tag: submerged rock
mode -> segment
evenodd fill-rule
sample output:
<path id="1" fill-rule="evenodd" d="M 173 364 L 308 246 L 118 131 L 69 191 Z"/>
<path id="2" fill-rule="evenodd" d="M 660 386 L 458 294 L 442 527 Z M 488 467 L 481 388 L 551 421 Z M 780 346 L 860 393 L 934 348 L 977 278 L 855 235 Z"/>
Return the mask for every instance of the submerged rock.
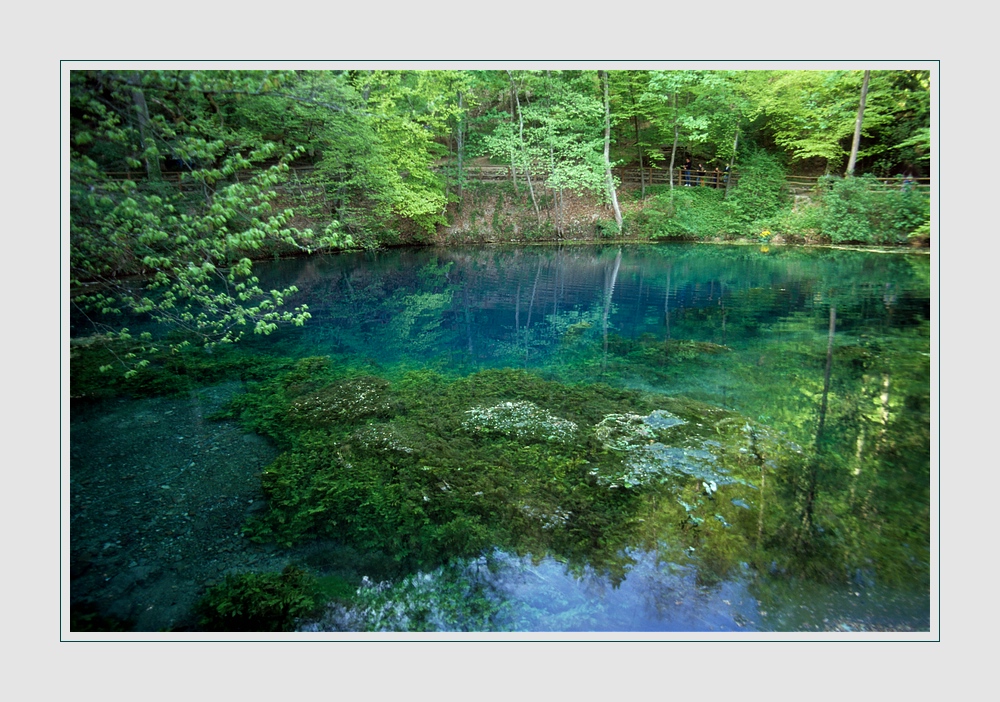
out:
<path id="1" fill-rule="evenodd" d="M 595 434 L 606 449 L 624 454 L 620 470 L 596 472 L 599 482 L 615 487 L 622 485 L 628 488 L 649 483 L 654 478 L 661 482 L 672 476 L 697 478 L 714 487 L 738 482 L 727 474 L 727 469 L 717 466 L 718 456 L 724 445 L 713 439 L 701 439 L 694 435 L 677 435 L 665 430 L 688 424 L 688 421 L 664 409 L 658 409 L 645 416 L 634 414 L 608 414 L 594 428 Z M 704 423 L 696 425 L 704 430 Z"/>
<path id="2" fill-rule="evenodd" d="M 655 434 L 652 428 L 646 421 L 647 417 L 636 414 L 608 414 L 594 428 L 595 433 L 606 449 L 617 451 L 629 451 L 654 440 Z"/>
<path id="3" fill-rule="evenodd" d="M 331 383 L 317 391 L 297 398 L 288 407 L 287 412 L 290 419 L 317 426 L 322 426 L 340 422 L 353 422 L 363 418 L 391 414 L 391 408 L 387 395 L 388 382 L 378 377 L 360 377 Z"/>
<path id="4" fill-rule="evenodd" d="M 463 428 L 474 433 L 510 436 L 520 438 L 530 438 L 560 442 L 567 442 L 573 439 L 578 426 L 573 422 L 556 416 L 528 401 L 508 401 L 489 407 L 476 407 L 466 411 L 466 418 L 462 424 Z"/>
<path id="5" fill-rule="evenodd" d="M 658 409 L 642 419 L 646 424 L 655 429 L 664 429 L 674 426 L 686 424 L 684 420 L 666 410 Z"/>
<path id="6" fill-rule="evenodd" d="M 373 424 L 364 427 L 354 433 L 353 437 L 361 446 L 374 451 L 392 451 L 407 454 L 412 454 L 414 449 L 404 444 L 402 436 L 392 424 Z"/>

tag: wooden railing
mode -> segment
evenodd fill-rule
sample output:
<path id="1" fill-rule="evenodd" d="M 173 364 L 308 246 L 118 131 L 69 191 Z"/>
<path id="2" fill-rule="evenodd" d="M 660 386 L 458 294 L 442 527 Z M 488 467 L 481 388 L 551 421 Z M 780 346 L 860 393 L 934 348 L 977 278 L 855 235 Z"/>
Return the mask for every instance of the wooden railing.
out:
<path id="1" fill-rule="evenodd" d="M 622 183 L 632 185 L 648 184 L 661 185 L 670 183 L 670 169 L 645 167 L 641 170 L 637 167 L 613 168 L 614 173 Z M 703 172 L 693 169 L 687 172 L 682 168 L 675 168 L 673 181 L 675 186 L 703 186 L 725 188 L 727 183 L 727 176 L 726 172 L 712 170 Z M 465 179 L 484 181 L 497 181 L 511 178 L 510 166 L 493 165 L 464 168 Z M 902 177 L 877 178 L 872 184 L 875 188 L 900 189 L 905 186 L 915 190 L 929 190 L 931 182 L 930 178 L 911 178 L 909 183 L 905 183 Z M 822 176 L 797 176 L 789 175 L 784 178 L 791 192 L 812 192 L 818 187 Z M 535 180 L 542 181 L 548 177 L 548 172 L 540 171 L 532 174 Z M 740 173 L 736 171 L 729 177 L 734 186 L 739 180 Z"/>
<path id="2" fill-rule="evenodd" d="M 639 167 L 613 168 L 614 173 L 623 184 L 634 185 L 647 184 L 662 185 L 670 183 L 670 170 L 665 168 L 645 167 L 640 171 Z M 676 187 L 685 185 L 724 188 L 727 183 L 725 172 L 715 170 L 702 172 L 693 170 L 687 172 L 682 168 L 675 168 L 673 182 Z M 497 165 L 467 167 L 462 170 L 465 179 L 477 181 L 501 181 L 511 178 L 511 166 Z M 908 182 L 899 176 L 887 178 L 876 178 L 872 184 L 875 188 L 900 189 L 904 188 L 928 192 L 931 185 L 931 178 L 910 178 Z M 810 192 L 816 190 L 822 176 L 809 176 L 789 175 L 784 178 L 791 192 L 796 193 Z M 162 172 L 162 179 L 167 182 L 179 184 L 186 188 L 197 188 L 199 184 L 191 180 L 183 181 L 183 172 Z M 106 174 L 111 180 L 123 180 L 146 181 L 145 171 L 129 171 L 125 172 L 111 172 Z M 313 167 L 292 167 L 290 171 L 292 178 L 301 180 L 315 171 Z M 550 175 L 544 171 L 532 172 L 533 180 L 542 181 Z M 730 176 L 733 186 L 738 182 L 740 175 L 738 171 Z M 249 171 L 241 177 L 249 177 Z M 524 175 L 519 172 L 518 179 Z"/>

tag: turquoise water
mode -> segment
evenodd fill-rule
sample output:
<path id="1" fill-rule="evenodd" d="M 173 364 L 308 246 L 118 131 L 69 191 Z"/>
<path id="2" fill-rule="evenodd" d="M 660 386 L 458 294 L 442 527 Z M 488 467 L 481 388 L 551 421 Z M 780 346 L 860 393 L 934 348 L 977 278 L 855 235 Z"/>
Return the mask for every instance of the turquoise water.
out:
<path id="1" fill-rule="evenodd" d="M 394 389 L 410 372 L 432 370 L 448 383 L 491 369 L 523 369 L 559 387 L 589 387 L 596 382 L 672 400 L 642 420 L 608 419 L 572 431 L 597 431 L 605 447 L 575 454 L 577 460 L 619 460 L 625 469 L 577 484 L 559 495 L 629 493 L 620 523 L 607 523 L 593 553 L 565 545 L 577 516 L 553 502 L 520 498 L 519 509 L 541 525 L 528 541 L 515 537 L 472 554 L 461 550 L 393 568 L 306 555 L 289 546 L 288 559 L 304 559 L 320 576 L 339 575 L 356 587 L 357 596 L 300 625 L 307 630 L 406 629 L 551 631 L 927 631 L 930 626 L 930 261 L 927 255 L 776 247 L 665 245 L 394 250 L 262 263 L 256 269 L 264 289 L 297 286 L 296 304 L 308 304 L 312 317 L 306 326 L 247 341 L 242 352 L 285 358 L 325 357 L 341 367 L 384 379 Z M 413 436 L 413 412 L 401 411 L 391 420 L 372 415 L 358 423 Z M 81 427 L 110 411 L 107 403 L 74 407 L 74 426 Z M 74 434 L 81 474 L 102 451 Z M 551 402 L 531 416 L 550 418 L 550 433 L 569 426 Z M 696 442 L 669 443 L 679 425 L 704 427 Z M 123 450 L 111 461 L 145 462 Z M 254 393 L 260 384 L 253 379 L 241 387 Z M 198 575 L 191 588 L 213 582 Z M 132 399 L 114 409 L 127 415 Z M 246 499 L 267 502 L 268 491 Z M 509 402 L 527 401 L 511 389 Z M 727 412 L 711 421 L 711 408 Z M 459 485 L 451 473 L 442 485 Z M 74 334 L 86 333 L 77 319 Z"/>

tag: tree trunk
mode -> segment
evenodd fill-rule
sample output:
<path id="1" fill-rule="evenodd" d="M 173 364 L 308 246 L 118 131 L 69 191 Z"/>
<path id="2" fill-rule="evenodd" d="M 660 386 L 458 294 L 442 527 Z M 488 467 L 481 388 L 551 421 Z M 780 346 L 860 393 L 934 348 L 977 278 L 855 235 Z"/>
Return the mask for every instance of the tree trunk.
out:
<path id="1" fill-rule="evenodd" d="M 674 171 L 676 159 L 676 153 L 679 140 L 679 130 L 677 110 L 677 94 L 675 91 L 673 95 L 674 118 L 674 138 L 671 152 L 671 156 L 669 168 L 669 178 L 671 197 L 672 197 L 674 185 Z"/>
<path id="2" fill-rule="evenodd" d="M 511 175 L 515 193 L 519 195 L 519 191 L 517 183 L 515 156 L 513 146 L 510 150 L 511 168 Z"/>
<path id="3" fill-rule="evenodd" d="M 845 177 L 853 176 L 855 168 L 857 157 L 867 95 L 870 75 L 870 70 L 865 70 L 864 74 L 859 107 L 857 115 L 851 151 Z"/>
<path id="4" fill-rule="evenodd" d="M 555 228 L 558 238 L 562 238 L 564 232 L 562 210 L 562 187 L 553 192 L 553 210 L 555 222 Z M 548 122 L 548 133 L 550 164 L 550 180 L 555 173 L 554 147 L 553 144 L 552 125 L 551 121 Z M 551 76 L 550 71 L 546 70 L 546 84 L 547 92 L 551 95 L 551 85 L 550 87 Z M 551 100 L 547 96 L 546 107 L 551 111 Z"/>
<path id="5" fill-rule="evenodd" d="M 151 157 L 146 153 L 149 149 L 154 147 L 151 124 L 147 105 L 142 88 L 136 85 L 132 89 L 132 96 L 138 119 L 140 139 L 147 176 L 150 181 L 161 181 L 162 177 L 158 156 Z M 133 81 L 138 82 L 137 76 Z"/>
<path id="6" fill-rule="evenodd" d="M 524 140 L 523 129 L 523 116 L 521 112 L 519 99 L 517 95 L 517 89 L 511 72 L 508 69 L 507 73 L 512 87 L 512 94 L 516 103 L 519 126 L 519 133 L 522 155 L 524 162 L 524 170 L 529 191 L 538 224 L 541 225 L 541 217 L 534 191 L 530 171 L 530 164 Z"/>
<path id="7" fill-rule="evenodd" d="M 675 91 L 673 95 L 674 119 L 674 137 L 671 152 L 671 156 L 669 170 L 670 196 L 668 211 L 668 216 L 673 216 L 674 212 L 674 180 L 676 161 L 676 154 L 679 141 L 679 127 L 677 105 L 677 92 Z"/>
<path id="8" fill-rule="evenodd" d="M 633 115 L 636 138 L 636 144 L 638 156 L 640 173 L 641 193 L 641 199 L 645 199 L 646 184 L 645 180 L 642 147 L 639 128 L 638 117 L 637 115 Z"/>
<path id="9" fill-rule="evenodd" d="M 733 154 L 732 154 L 728 170 L 728 174 L 726 178 L 726 188 L 724 196 L 724 199 L 728 197 L 732 183 L 734 179 L 734 174 L 733 170 L 735 161 L 735 157 L 738 145 L 739 128 L 737 124 L 734 140 Z"/>
<path id="10" fill-rule="evenodd" d="M 620 235 L 623 225 L 623 221 L 618 202 L 611 169 L 610 158 L 610 116 L 609 91 L 607 71 L 601 71 L 603 79 L 605 116 L 605 130 L 604 151 L 605 173 L 607 192 L 614 210 L 616 225 Z"/>
<path id="11" fill-rule="evenodd" d="M 463 104 L 463 94 L 459 90 L 457 96 L 458 102 L 459 114 L 457 118 L 457 128 L 456 139 L 458 192 L 459 202 L 461 203 L 463 192 L 464 175 L 463 168 L 464 142 L 464 134 L 463 129 L 464 125 Z"/>
<path id="12" fill-rule="evenodd" d="M 516 195 L 519 195 L 519 189 L 517 183 L 516 169 L 515 154 L 513 146 L 511 144 L 510 149 L 511 175 L 514 190 Z M 515 112 L 513 90 L 512 91 L 510 105 L 512 120 L 513 122 Z"/>

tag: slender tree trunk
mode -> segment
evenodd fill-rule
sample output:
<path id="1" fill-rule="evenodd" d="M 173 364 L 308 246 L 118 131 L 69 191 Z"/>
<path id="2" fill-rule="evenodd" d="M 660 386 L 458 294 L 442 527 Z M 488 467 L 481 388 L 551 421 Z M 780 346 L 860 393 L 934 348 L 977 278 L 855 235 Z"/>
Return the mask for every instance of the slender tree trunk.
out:
<path id="1" fill-rule="evenodd" d="M 677 94 L 675 91 L 673 95 L 674 121 L 674 137 L 671 152 L 671 156 L 669 168 L 669 178 L 671 197 L 673 196 L 674 180 L 674 172 L 677 148 L 679 140 L 679 129 L 677 109 Z"/>
<path id="2" fill-rule="evenodd" d="M 562 188 L 560 187 L 557 191 L 553 191 L 553 211 L 557 236 L 562 239 L 564 231 L 562 213 Z M 550 180 L 555 173 L 554 147 L 553 142 L 552 123 L 549 119 L 548 126 L 548 134 L 550 165 Z M 547 94 L 551 96 L 551 76 L 550 71 L 546 70 L 546 80 Z M 546 102 L 546 107 L 551 111 L 551 101 L 548 96 Z"/>
<path id="3" fill-rule="evenodd" d="M 561 238 L 563 235 L 563 228 L 561 206 L 561 188 L 556 191 L 550 191 L 553 193 L 552 206 L 555 222 L 555 227 L 557 235 Z M 555 169 L 554 156 L 554 150 L 550 143 L 550 173 L 554 174 Z"/>
<path id="4" fill-rule="evenodd" d="M 510 148 L 511 176 L 514 189 L 516 195 L 519 195 L 519 190 L 517 182 L 515 152 L 512 144 Z M 512 121 L 513 123 L 515 110 L 514 104 L 513 85 L 512 86 L 512 90 L 510 102 L 510 106 Z"/>
<path id="5" fill-rule="evenodd" d="M 515 152 L 512 146 L 510 150 L 511 170 L 511 175 L 514 188 L 515 194 L 519 195 L 519 191 L 517 181 L 516 171 L 515 156 Z"/>
<path id="6" fill-rule="evenodd" d="M 634 84 L 631 79 L 629 82 L 629 94 L 633 112 L 633 121 L 635 130 L 636 142 L 636 146 L 639 163 L 641 191 L 641 199 L 645 199 L 646 182 L 645 177 L 643 159 L 643 153 L 639 125 L 638 110 L 636 105 Z"/>
<path id="7" fill-rule="evenodd" d="M 507 73 L 512 87 L 512 92 L 516 104 L 519 127 L 519 133 L 522 156 L 524 160 L 524 170 L 530 196 L 539 226 L 541 225 L 541 217 L 534 191 L 530 172 L 531 166 L 525 144 L 523 130 L 523 116 L 520 108 L 520 104 L 515 83 L 511 72 L 508 69 Z"/>
<path id="8" fill-rule="evenodd" d="M 610 163 L 610 114 L 609 89 L 607 71 L 600 71 L 603 78 L 605 117 L 605 130 L 604 153 L 606 188 L 613 207 L 616 223 L 619 234 L 621 233 L 623 225 L 623 220 L 619 206 Z"/>
<path id="9" fill-rule="evenodd" d="M 639 115 L 632 115 L 632 121 L 635 126 L 635 149 L 639 156 L 639 184 L 642 189 L 641 194 L 642 199 L 646 200 L 646 172 L 643 168 L 642 157 L 642 141 L 639 136 Z M 633 97 L 632 103 L 634 106 L 635 100 Z"/>
<path id="10" fill-rule="evenodd" d="M 858 150 L 862 127 L 870 76 L 870 70 L 865 70 L 864 73 L 859 107 L 856 119 L 855 128 L 850 156 L 845 176 L 853 176 L 856 164 Z"/>
<path id="11" fill-rule="evenodd" d="M 735 175 L 733 170 L 734 166 L 736 153 L 738 145 L 739 130 L 739 126 L 737 125 L 734 138 L 734 145 L 732 154 L 726 179 L 726 188 L 724 196 L 724 199 L 728 197 Z"/>
<path id="12" fill-rule="evenodd" d="M 641 190 L 641 198 L 645 200 L 646 183 L 645 178 L 643 157 L 638 120 L 638 115 L 633 115 L 636 138 L 636 143 L 639 163 Z"/>
<path id="13" fill-rule="evenodd" d="M 150 157 L 147 152 L 155 146 L 153 138 L 151 123 L 147 105 L 143 91 L 138 85 L 138 77 L 133 78 L 135 85 L 131 91 L 138 119 L 140 139 L 147 176 L 150 181 L 161 181 L 162 177 L 158 156 Z"/>
<path id="14" fill-rule="evenodd" d="M 458 102 L 459 114 L 457 118 L 457 129 L 456 138 L 458 193 L 460 204 L 463 196 L 464 173 L 463 168 L 464 144 L 464 124 L 463 101 L 463 93 L 459 90 L 457 96 Z"/>

